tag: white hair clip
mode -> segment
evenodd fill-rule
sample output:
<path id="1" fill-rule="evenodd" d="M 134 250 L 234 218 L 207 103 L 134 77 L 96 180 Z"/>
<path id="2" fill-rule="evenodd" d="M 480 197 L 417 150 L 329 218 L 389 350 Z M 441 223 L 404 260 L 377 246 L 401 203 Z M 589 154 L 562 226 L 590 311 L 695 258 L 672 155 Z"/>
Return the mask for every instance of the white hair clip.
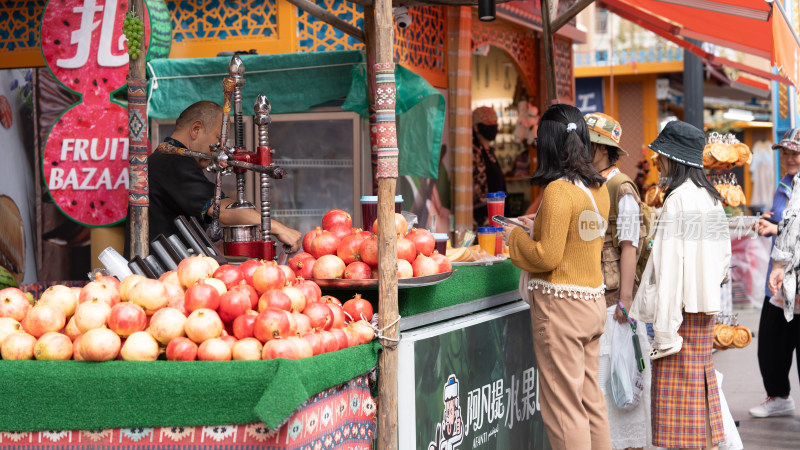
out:
<path id="1" fill-rule="evenodd" d="M 577 125 L 576 124 L 571 122 L 566 125 L 566 131 L 569 132 L 574 131 L 577 129 Z"/>

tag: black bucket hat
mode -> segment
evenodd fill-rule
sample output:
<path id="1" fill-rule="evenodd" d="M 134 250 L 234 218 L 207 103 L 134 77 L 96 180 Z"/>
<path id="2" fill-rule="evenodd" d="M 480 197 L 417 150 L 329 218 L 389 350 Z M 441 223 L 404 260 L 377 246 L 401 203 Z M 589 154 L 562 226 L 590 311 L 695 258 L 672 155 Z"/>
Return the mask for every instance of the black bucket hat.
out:
<path id="1" fill-rule="evenodd" d="M 705 144 L 705 133 L 689 123 L 675 120 L 668 123 L 657 137 L 648 147 L 657 153 L 680 163 L 693 167 L 703 169 L 703 162 L 702 157 Z"/>

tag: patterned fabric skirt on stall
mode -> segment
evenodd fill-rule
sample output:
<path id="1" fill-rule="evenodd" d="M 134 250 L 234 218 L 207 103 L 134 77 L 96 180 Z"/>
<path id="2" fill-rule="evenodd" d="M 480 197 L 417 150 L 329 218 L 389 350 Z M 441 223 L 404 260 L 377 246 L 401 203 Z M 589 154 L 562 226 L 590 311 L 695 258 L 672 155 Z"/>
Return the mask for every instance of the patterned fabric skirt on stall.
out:
<path id="1" fill-rule="evenodd" d="M 682 349 L 678 353 L 653 361 L 652 372 L 652 442 L 654 446 L 669 448 L 706 448 L 706 404 L 710 411 L 711 440 L 714 446 L 724 440 L 724 433 L 718 388 L 712 356 L 712 344 L 715 316 L 711 315 L 687 313 L 683 312 L 683 322 L 678 332 L 683 339 Z"/>

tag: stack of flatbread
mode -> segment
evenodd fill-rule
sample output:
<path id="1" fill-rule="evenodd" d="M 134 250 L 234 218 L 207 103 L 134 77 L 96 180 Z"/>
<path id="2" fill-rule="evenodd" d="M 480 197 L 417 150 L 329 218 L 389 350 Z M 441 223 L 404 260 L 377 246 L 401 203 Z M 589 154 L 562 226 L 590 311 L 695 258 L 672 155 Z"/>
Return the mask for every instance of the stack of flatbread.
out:
<path id="1" fill-rule="evenodd" d="M 746 327 L 742 326 L 734 326 L 722 323 L 715 324 L 713 343 L 713 348 L 720 350 L 724 350 L 732 348 L 743 348 L 750 344 L 752 337 L 750 330 Z"/>
<path id="2" fill-rule="evenodd" d="M 737 166 L 741 166 L 752 162 L 752 153 L 746 144 L 738 142 L 732 144 L 723 142 L 710 142 L 704 147 L 703 156 L 703 164 L 706 169 L 730 169 Z"/>
<path id="3" fill-rule="evenodd" d="M 741 187 L 742 186 L 731 184 L 718 184 L 714 186 L 722 197 L 726 206 L 737 207 L 742 205 L 746 205 L 746 197 Z"/>

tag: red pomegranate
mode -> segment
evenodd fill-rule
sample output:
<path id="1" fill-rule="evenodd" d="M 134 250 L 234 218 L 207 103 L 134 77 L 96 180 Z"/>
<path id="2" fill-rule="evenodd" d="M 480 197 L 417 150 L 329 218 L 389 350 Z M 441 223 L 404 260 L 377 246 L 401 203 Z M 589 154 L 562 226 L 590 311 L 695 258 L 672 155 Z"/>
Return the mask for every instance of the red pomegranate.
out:
<path id="1" fill-rule="evenodd" d="M 320 302 L 308 304 L 303 312 L 303 314 L 309 318 L 311 328 L 316 331 L 323 330 L 330 330 L 333 323 L 333 314 L 331 310 L 327 305 Z"/>
<path id="2" fill-rule="evenodd" d="M 403 259 L 411 263 L 416 259 L 417 253 L 416 247 L 413 241 L 410 240 L 403 237 L 398 237 L 396 251 L 398 259 Z"/>
<path id="3" fill-rule="evenodd" d="M 190 313 L 198 309 L 205 308 L 215 310 L 219 307 L 220 299 L 219 293 L 213 286 L 203 283 L 199 283 L 189 287 L 186 291 L 184 303 L 185 310 Z"/>
<path id="4" fill-rule="evenodd" d="M 363 240 L 359 248 L 359 253 L 362 261 L 371 266 L 377 266 L 378 262 L 378 240 L 376 235 L 373 235 L 368 238 Z"/>
<path id="5" fill-rule="evenodd" d="M 353 235 L 357 235 L 365 239 L 370 237 L 373 233 L 367 230 L 363 230 L 359 228 L 354 228 L 353 227 L 352 232 Z"/>
<path id="6" fill-rule="evenodd" d="M 213 274 L 213 277 L 224 282 L 228 290 L 229 289 L 244 280 L 244 276 L 240 268 L 231 264 L 225 264 L 216 269 Z"/>
<path id="7" fill-rule="evenodd" d="M 397 276 L 399 279 L 408 278 L 412 278 L 414 275 L 412 266 L 409 262 L 404 259 L 397 259 Z"/>
<path id="8" fill-rule="evenodd" d="M 442 273 L 452 271 L 452 265 L 450 261 L 446 256 L 441 254 L 436 251 L 434 251 L 430 257 L 437 263 L 439 269 L 437 273 Z"/>
<path id="9" fill-rule="evenodd" d="M 345 324 L 346 320 L 342 306 L 335 303 L 325 303 L 331 309 L 333 319 L 332 328 L 343 328 Z"/>
<path id="10" fill-rule="evenodd" d="M 307 279 L 313 278 L 313 268 L 316 262 L 316 259 L 312 257 L 303 260 L 301 264 L 304 265 L 297 271 L 296 276 L 301 277 Z"/>
<path id="11" fill-rule="evenodd" d="M 260 296 L 258 303 L 258 311 L 262 311 L 268 308 L 273 308 L 287 311 L 291 311 L 292 307 L 292 302 L 290 297 L 280 289 L 271 289 Z"/>
<path id="12" fill-rule="evenodd" d="M 439 266 L 437 262 L 431 258 L 424 255 L 420 253 L 417 257 L 412 264 L 413 275 L 416 277 L 421 276 L 433 275 L 439 273 Z"/>
<path id="13" fill-rule="evenodd" d="M 370 302 L 362 298 L 360 294 L 356 294 L 353 298 L 344 303 L 343 310 L 348 322 L 360 320 L 371 320 L 373 315 L 373 308 Z"/>
<path id="14" fill-rule="evenodd" d="M 347 265 L 344 274 L 344 279 L 367 279 L 371 278 L 372 274 L 372 270 L 369 265 L 363 262 L 359 261 L 355 261 Z"/>
<path id="15" fill-rule="evenodd" d="M 256 290 L 250 285 L 245 282 L 241 282 L 241 283 L 237 285 L 230 288 L 230 291 L 238 290 L 247 294 L 250 301 L 250 309 L 255 309 L 258 303 L 259 296 Z"/>
<path id="16" fill-rule="evenodd" d="M 306 303 L 312 303 L 320 301 L 322 294 L 320 287 L 313 281 L 307 280 L 301 278 L 295 282 L 294 286 L 299 288 L 303 293 L 306 299 Z"/>
<path id="17" fill-rule="evenodd" d="M 244 314 L 250 307 L 250 298 L 248 294 L 239 290 L 231 290 L 220 296 L 219 302 L 218 313 L 221 319 L 226 322 L 231 322 L 239 316 Z"/>
<path id="18" fill-rule="evenodd" d="M 341 301 L 335 297 L 330 295 L 325 295 L 321 297 L 320 301 L 327 304 L 334 303 L 340 306 L 342 305 Z"/>
<path id="19" fill-rule="evenodd" d="M 299 355 L 299 350 L 295 344 L 295 343 L 288 339 L 273 339 L 265 344 L 262 351 L 262 359 L 267 360 L 280 358 L 289 359 L 298 359 Z"/>
<path id="20" fill-rule="evenodd" d="M 405 236 L 405 238 L 411 241 L 415 244 L 416 251 L 426 256 L 430 256 L 434 250 L 435 246 L 435 239 L 432 233 L 424 229 L 412 228 Z"/>
<path id="21" fill-rule="evenodd" d="M 246 313 L 234 319 L 232 326 L 233 330 L 233 335 L 238 339 L 242 339 L 254 336 L 253 329 L 257 314 Z"/>
<path id="22" fill-rule="evenodd" d="M 278 267 L 284 272 L 286 285 L 287 284 L 293 284 L 296 280 L 296 275 L 292 269 L 287 265 L 279 265 Z"/>
<path id="23" fill-rule="evenodd" d="M 352 235 L 352 227 L 347 226 L 343 224 L 338 224 L 332 226 L 328 231 L 337 236 L 341 240 L 348 236 Z"/>
<path id="24" fill-rule="evenodd" d="M 358 338 L 359 344 L 365 344 L 371 342 L 375 335 L 375 331 L 369 323 L 365 321 L 361 320 L 354 323 L 348 327 L 355 332 Z"/>
<path id="25" fill-rule="evenodd" d="M 340 242 L 340 239 L 334 234 L 328 231 L 324 231 L 312 241 L 310 251 L 313 256 L 318 259 L 325 255 L 335 255 Z"/>
<path id="26" fill-rule="evenodd" d="M 288 260 L 289 266 L 295 273 L 302 268 L 302 261 L 307 258 L 311 257 L 310 258 L 314 259 L 310 253 L 304 252 L 300 252 L 293 256 Z"/>
<path id="27" fill-rule="evenodd" d="M 338 343 L 338 347 L 340 350 L 349 347 L 349 341 L 345 332 L 341 329 L 331 329 L 330 331 L 336 339 Z"/>
<path id="28" fill-rule="evenodd" d="M 326 213 L 323 217 L 322 222 L 322 228 L 325 230 L 330 230 L 333 226 L 342 224 L 348 228 L 352 227 L 352 218 L 350 214 L 340 209 L 332 209 Z"/>
<path id="29" fill-rule="evenodd" d="M 239 269 L 241 270 L 244 279 L 248 284 L 252 286 L 253 282 L 252 277 L 255 270 L 263 264 L 261 260 L 256 259 L 252 259 L 244 262 L 239 265 Z"/>
<path id="30" fill-rule="evenodd" d="M 258 314 L 255 321 L 253 329 L 254 337 L 263 343 L 277 338 L 288 337 L 290 329 L 289 319 L 285 311 L 272 308 L 268 308 Z"/>
<path id="31" fill-rule="evenodd" d="M 346 268 L 345 264 L 338 256 L 332 255 L 323 255 L 315 262 L 312 273 L 314 279 L 337 279 L 342 277 Z"/>
<path id="32" fill-rule="evenodd" d="M 311 245 L 312 241 L 323 232 L 322 227 L 315 227 L 314 229 L 306 233 L 303 238 L 302 245 L 304 251 L 310 253 Z"/>
<path id="33" fill-rule="evenodd" d="M 406 234 L 408 225 L 406 219 L 399 213 L 395 213 L 395 231 L 398 236 L 403 236 Z M 373 232 L 377 234 L 378 228 L 378 218 L 373 223 Z"/>
<path id="34" fill-rule="evenodd" d="M 316 333 L 307 333 L 301 337 L 306 340 L 312 347 L 313 355 L 317 355 L 323 353 L 324 351 L 323 343 L 320 334 Z"/>
<path id="35" fill-rule="evenodd" d="M 339 345 L 338 340 L 334 334 L 329 331 L 322 331 L 318 333 L 319 335 L 323 350 L 323 353 L 326 353 L 336 351 L 339 349 Z"/>
<path id="36" fill-rule="evenodd" d="M 298 336 L 302 336 L 312 331 L 310 319 L 308 316 L 302 313 L 296 313 L 291 313 L 296 323 L 296 333 Z"/>
<path id="37" fill-rule="evenodd" d="M 305 309 L 307 302 L 302 290 L 294 286 L 286 286 L 281 289 L 291 300 L 291 312 L 301 312 Z"/>
<path id="38" fill-rule="evenodd" d="M 352 234 L 343 238 L 337 249 L 337 254 L 347 265 L 355 261 L 360 261 L 361 257 L 359 251 L 361 243 L 365 239 L 362 235 Z"/>
<path id="39" fill-rule="evenodd" d="M 253 285 L 258 293 L 262 294 L 271 289 L 279 289 L 286 285 L 286 278 L 284 273 L 274 261 L 270 261 L 257 268 L 252 277 Z"/>

